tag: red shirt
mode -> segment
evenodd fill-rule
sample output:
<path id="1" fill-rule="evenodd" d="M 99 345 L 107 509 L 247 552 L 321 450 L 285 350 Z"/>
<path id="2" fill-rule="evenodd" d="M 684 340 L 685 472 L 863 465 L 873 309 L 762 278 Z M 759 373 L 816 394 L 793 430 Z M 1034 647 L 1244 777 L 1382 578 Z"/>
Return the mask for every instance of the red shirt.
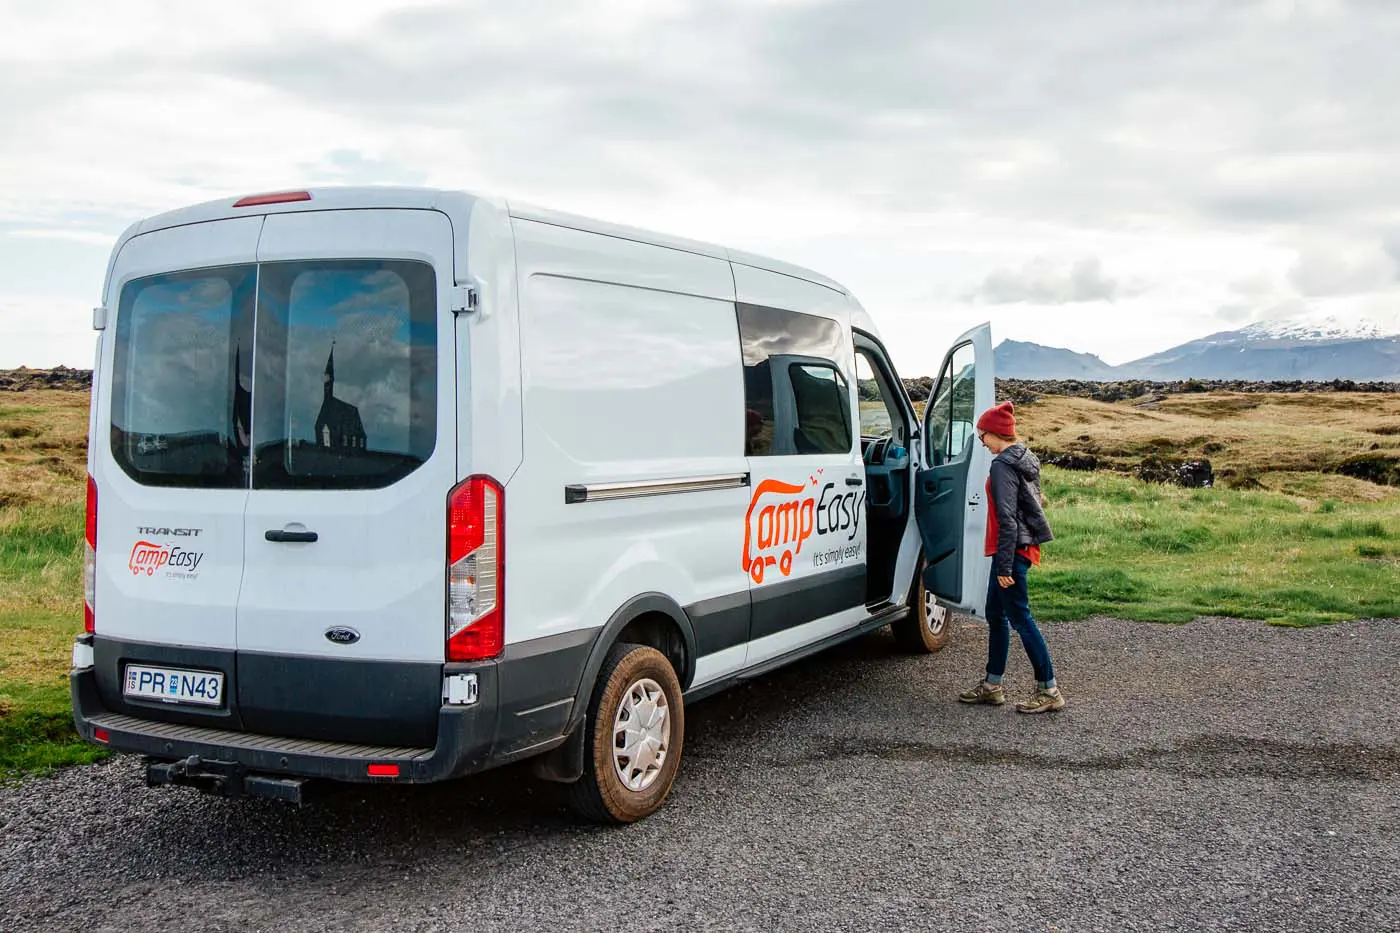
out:
<path id="1" fill-rule="evenodd" d="M 996 555 L 999 526 L 996 505 L 992 496 L 990 478 L 987 479 L 986 490 L 988 506 L 988 513 L 985 546 L 985 556 L 992 557 Z M 1027 558 L 1034 565 L 1040 565 L 1040 546 L 1032 544 L 1018 550 L 1017 553 Z"/>

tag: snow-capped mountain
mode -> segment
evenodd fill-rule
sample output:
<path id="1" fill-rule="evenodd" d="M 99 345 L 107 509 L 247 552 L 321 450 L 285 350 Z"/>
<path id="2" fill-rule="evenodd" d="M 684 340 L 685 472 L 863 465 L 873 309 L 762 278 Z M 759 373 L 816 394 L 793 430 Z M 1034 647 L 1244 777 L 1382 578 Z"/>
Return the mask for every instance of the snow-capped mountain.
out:
<path id="1" fill-rule="evenodd" d="M 1254 323 L 1237 332 L 1248 340 L 1366 340 L 1400 336 L 1400 310 L 1391 315 L 1381 316 L 1374 315 L 1345 317 L 1334 314 L 1302 316 Z"/>
<path id="2" fill-rule="evenodd" d="M 1093 374 L 1096 367 L 1085 365 L 1085 355 L 1066 350 L 1008 341 L 996 347 L 997 374 L 1010 378 L 1117 380 L 1138 379 L 1169 381 L 1189 378 L 1256 381 L 1311 380 L 1400 381 L 1400 311 L 1390 315 L 1360 317 L 1310 316 L 1255 323 L 1239 330 L 1213 334 L 1126 364 L 1106 368 L 1103 374 Z"/>

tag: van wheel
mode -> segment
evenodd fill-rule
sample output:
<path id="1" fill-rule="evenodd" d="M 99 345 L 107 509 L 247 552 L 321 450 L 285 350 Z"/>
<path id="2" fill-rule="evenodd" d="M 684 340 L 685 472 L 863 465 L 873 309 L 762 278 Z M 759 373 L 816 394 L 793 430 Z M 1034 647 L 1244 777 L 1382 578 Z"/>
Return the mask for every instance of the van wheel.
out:
<path id="1" fill-rule="evenodd" d="M 684 735 L 684 713 L 681 688 L 673 667 L 664 655 L 650 647 L 626 643 L 613 646 L 598 675 L 585 724 L 584 775 L 568 789 L 570 807 L 582 817 L 599 823 L 632 823 L 658 810 L 671 789 L 679 767 Z"/>
<path id="2" fill-rule="evenodd" d="M 934 595 L 926 590 L 922 578 L 923 564 L 917 571 L 910 616 L 891 624 L 891 630 L 897 644 L 904 651 L 914 653 L 935 653 L 946 647 L 951 640 L 951 611 L 939 602 Z"/>

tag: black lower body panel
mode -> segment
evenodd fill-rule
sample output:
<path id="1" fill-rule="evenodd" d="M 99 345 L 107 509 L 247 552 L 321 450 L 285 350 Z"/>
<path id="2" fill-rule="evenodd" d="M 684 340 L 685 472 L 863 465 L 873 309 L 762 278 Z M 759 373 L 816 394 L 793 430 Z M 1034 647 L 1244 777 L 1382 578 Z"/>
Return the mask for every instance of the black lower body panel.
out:
<path id="1" fill-rule="evenodd" d="M 854 565 L 835 570 L 784 581 L 756 589 L 752 593 L 752 617 L 749 637 L 751 641 L 811 622 L 840 611 L 865 606 L 867 586 L 867 575 L 865 565 Z"/>
<path id="2" fill-rule="evenodd" d="M 237 706 L 245 729 L 256 733 L 375 745 L 431 747 L 436 740 L 437 714 L 442 704 L 443 664 L 348 660 L 241 652 L 237 656 Z"/>
<path id="3" fill-rule="evenodd" d="M 527 753 L 564 735 L 574 714 L 574 697 L 579 687 L 590 652 L 600 630 L 584 629 L 508 645 L 499 661 L 500 683 L 497 755 L 507 758 Z"/>

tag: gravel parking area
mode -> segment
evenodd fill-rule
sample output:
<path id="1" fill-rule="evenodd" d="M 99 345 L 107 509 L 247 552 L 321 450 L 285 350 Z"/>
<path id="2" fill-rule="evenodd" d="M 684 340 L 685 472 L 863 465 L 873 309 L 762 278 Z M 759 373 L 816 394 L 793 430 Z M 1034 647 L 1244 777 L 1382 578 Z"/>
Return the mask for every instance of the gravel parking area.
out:
<path id="1" fill-rule="evenodd" d="M 1336 930 L 1400 928 L 1400 716 L 1395 713 L 1400 622 L 1375 620 L 1300 631 L 1216 619 L 1175 627 L 1095 619 L 1045 627 L 1070 706 L 1060 714 L 1026 718 L 1010 708 L 963 707 L 954 695 L 981 673 L 985 627 L 959 620 L 951 648 L 930 658 L 899 656 L 886 633 L 871 636 L 690 707 L 681 779 L 663 811 L 634 827 L 602 830 L 573 822 L 552 786 L 527 781 L 518 767 L 443 787 L 334 788 L 313 808 L 215 799 L 184 789 L 146 789 L 135 760 L 122 759 L 0 789 L 0 930 L 669 930 Z M 1029 687 L 1029 667 L 1015 644 L 1008 686 L 1017 695 Z"/>

